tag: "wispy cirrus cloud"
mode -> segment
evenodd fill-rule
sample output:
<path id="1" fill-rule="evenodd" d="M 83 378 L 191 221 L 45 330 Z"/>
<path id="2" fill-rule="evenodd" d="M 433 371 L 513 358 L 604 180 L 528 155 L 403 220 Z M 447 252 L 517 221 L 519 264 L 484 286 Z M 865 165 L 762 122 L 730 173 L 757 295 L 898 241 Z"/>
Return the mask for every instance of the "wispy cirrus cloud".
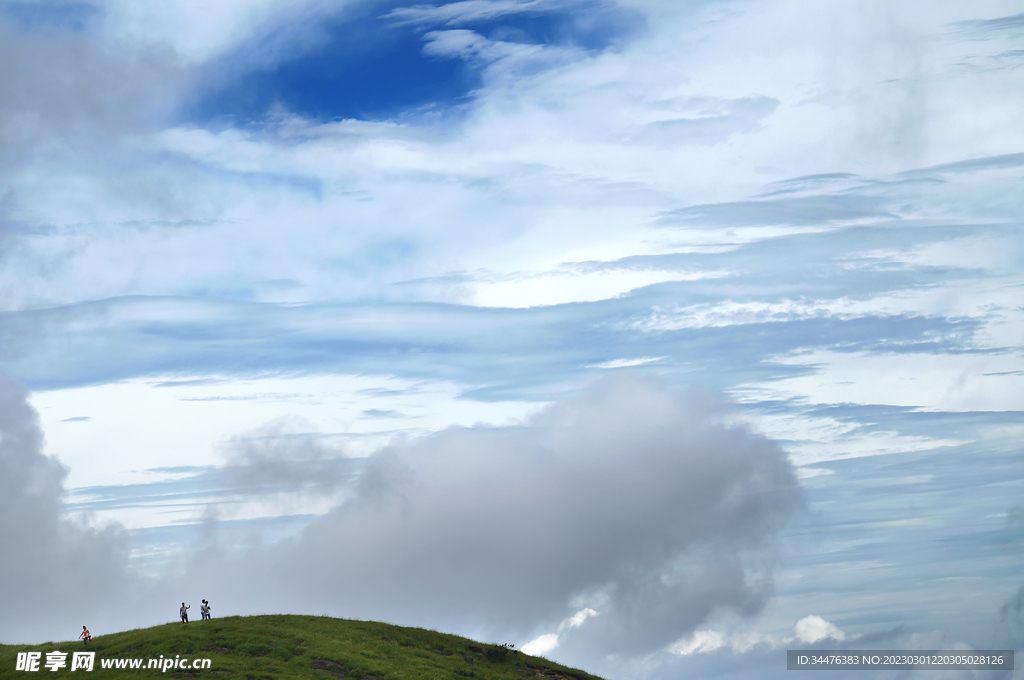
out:
<path id="1" fill-rule="evenodd" d="M 387 13 L 386 17 L 403 23 L 424 24 L 438 24 L 457 25 L 463 23 L 484 20 L 491 20 L 512 14 L 529 13 L 541 13 L 553 10 L 559 7 L 559 3 L 549 0 L 463 0 L 441 5 L 416 5 L 396 8 Z"/>

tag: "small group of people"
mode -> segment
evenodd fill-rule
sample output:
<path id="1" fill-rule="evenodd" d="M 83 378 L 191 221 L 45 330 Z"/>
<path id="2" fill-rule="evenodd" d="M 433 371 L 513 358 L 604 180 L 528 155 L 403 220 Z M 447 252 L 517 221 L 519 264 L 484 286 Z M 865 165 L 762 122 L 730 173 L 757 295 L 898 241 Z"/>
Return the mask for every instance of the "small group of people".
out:
<path id="1" fill-rule="evenodd" d="M 211 610 L 209 602 L 203 598 L 201 608 L 201 615 L 203 620 L 211 619 L 210 609 Z M 92 639 L 90 632 L 87 627 L 83 624 L 82 631 L 79 637 L 83 642 L 87 646 Z M 188 611 L 191 607 L 182 601 L 180 611 L 180 616 L 183 623 L 188 623 Z"/>
<path id="2" fill-rule="evenodd" d="M 211 618 L 210 610 L 211 608 L 209 602 L 203 598 L 201 608 L 201 617 L 203 620 L 207 620 Z M 180 615 L 182 623 L 188 623 L 188 610 L 191 607 L 182 602 L 180 610 Z"/>

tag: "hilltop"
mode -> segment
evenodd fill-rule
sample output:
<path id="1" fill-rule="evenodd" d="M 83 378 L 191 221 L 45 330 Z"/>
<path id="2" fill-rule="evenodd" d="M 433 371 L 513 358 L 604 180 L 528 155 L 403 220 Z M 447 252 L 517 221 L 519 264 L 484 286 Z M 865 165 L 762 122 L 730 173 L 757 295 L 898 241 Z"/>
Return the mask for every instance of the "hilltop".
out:
<path id="1" fill-rule="evenodd" d="M 94 637 L 87 649 L 79 642 L 46 643 L 38 646 L 0 645 L 0 677 L 34 677 L 15 670 L 18 652 L 41 652 L 39 671 L 52 678 L 71 672 L 71 652 L 96 651 L 94 672 L 82 677 L 236 678 L 240 680 L 344 679 L 353 680 L 460 680 L 467 677 L 483 680 L 526 680 L 533 677 L 554 680 L 602 680 L 596 676 L 494 644 L 482 643 L 454 635 L 381 623 L 302 615 L 265 615 L 244 617 L 236 616 L 184 624 L 179 622 Z M 147 669 L 148 660 L 159 659 L 211 659 L 207 669 Z M 48 651 L 68 652 L 65 666 L 52 673 L 45 666 Z M 140 660 L 141 668 L 129 671 L 132 660 Z M 102 662 L 123 666 L 103 669 Z"/>

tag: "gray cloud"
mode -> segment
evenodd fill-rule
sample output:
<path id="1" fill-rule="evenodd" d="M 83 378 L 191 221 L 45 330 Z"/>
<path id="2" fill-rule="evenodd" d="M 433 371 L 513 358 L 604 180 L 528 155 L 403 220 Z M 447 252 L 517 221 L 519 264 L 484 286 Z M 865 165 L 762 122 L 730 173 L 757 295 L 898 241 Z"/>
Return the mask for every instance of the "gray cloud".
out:
<path id="1" fill-rule="evenodd" d="M 645 653 L 692 631 L 714 608 L 729 608 L 748 615 L 759 610 L 770 588 L 770 574 L 750 567 L 745 559 L 770 544 L 776 530 L 801 505 L 801 493 L 787 458 L 777 445 L 744 429 L 722 423 L 727 411 L 709 393 L 675 395 L 650 379 L 622 376 L 599 382 L 577 399 L 549 408 L 523 426 L 455 428 L 415 441 L 398 441 L 369 459 L 352 498 L 312 525 L 294 542 L 245 559 L 246 569 L 220 565 L 212 568 L 233 578 L 216 586 L 225 599 L 244 599 L 242 593 L 260 593 L 248 606 L 322 612 L 526 638 L 586 605 L 601 613 L 574 632 L 571 645 L 608 652 Z M 198 564 L 193 579 L 211 583 L 210 564 Z"/>
<path id="2" fill-rule="evenodd" d="M 370 409 L 362 411 L 362 415 L 365 417 L 390 418 L 401 418 L 405 417 L 401 412 L 390 409 Z"/>
<path id="3" fill-rule="evenodd" d="M 1024 644 L 1024 585 L 1022 585 L 1013 596 L 1008 599 L 1000 608 L 998 619 L 999 642 L 1004 642 L 1019 648 Z"/>
<path id="4" fill-rule="evenodd" d="M 228 463 L 224 471 L 230 486 L 245 490 L 266 493 L 333 493 L 353 477 L 361 461 L 351 459 L 335 446 L 328 445 L 310 424 L 295 418 L 283 417 L 248 434 L 232 438 L 225 451 Z"/>
<path id="5" fill-rule="evenodd" d="M 116 528 L 94 529 L 65 517 L 63 504 L 65 468 L 55 459 L 42 454 L 43 438 L 35 412 L 27 401 L 27 390 L 0 373 L 0 546 L 0 597 L 8 614 L 0 619 L 0 640 L 7 642 L 38 641 L 41 636 L 52 634 L 54 619 L 65 620 L 69 639 L 77 625 L 93 625 L 100 610 L 116 615 L 116 606 L 131 590 L 131 580 L 126 570 L 128 551 L 126 535 Z"/>
<path id="6" fill-rule="evenodd" d="M 59 29 L 81 30 L 89 26 L 102 16 L 102 12 L 94 3 L 71 0 L 3 0 L 0 4 L 0 16 L 10 19 L 24 29 L 37 31 Z"/>
<path id="7" fill-rule="evenodd" d="M 934 175 L 938 174 L 953 175 L 1011 168 L 1018 168 L 1024 165 L 1024 153 L 1012 153 L 958 161 L 904 172 L 896 176 L 911 177 L 926 175 Z"/>
<path id="8" fill-rule="evenodd" d="M 998 642 L 1019 648 L 1024 645 L 1024 585 L 1022 585 L 1013 596 L 1006 600 L 999 609 L 996 626 Z M 1006 528 L 1012 545 L 1020 542 L 1021 532 L 1024 528 L 1024 507 L 1018 505 L 1010 508 L 1006 515 Z"/>
<path id="9" fill-rule="evenodd" d="M 54 224 L 39 216 L 35 201 L 52 202 L 51 195 L 75 204 L 67 214 L 85 223 L 96 216 L 91 207 L 82 207 L 104 195 L 117 197 L 128 210 L 145 218 L 175 216 L 177 190 L 160 175 L 159 164 L 140 164 L 141 156 L 121 143 L 125 137 L 152 131 L 173 115 L 180 86 L 186 73 L 167 48 L 134 48 L 105 42 L 90 29 L 96 10 L 82 3 L 13 3 L 0 7 L 0 160 L 0 260 L 14 260 L 34 276 L 47 277 L 65 268 L 80 246 L 69 240 L 56 250 L 43 252 L 34 248 L 30 237 L 51 233 L 73 234 L 88 229 L 82 224 Z M 33 306 L 46 297 L 26 288 L 27 296 L 15 304 Z M 13 287 L 0 287 L 0 303 L 9 307 Z M 84 181 L 92 185 L 76 196 Z M 80 188 L 68 190 L 69 184 Z"/>
<path id="10" fill-rule="evenodd" d="M 171 54 L 157 50 L 126 52 L 101 42 L 88 31 L 62 30 L 30 31 L 18 30 L 0 18 L 0 85 L 4 94 L 0 99 L 0 135 L 5 151 L 0 170 L 28 161 L 35 156 L 71 152 L 70 160 L 97 160 L 95 154 L 106 151 L 111 141 L 125 134 L 150 129 L 170 112 L 182 73 Z"/>
<path id="11" fill-rule="evenodd" d="M 985 39 L 1009 32 L 1014 32 L 1024 30 L 1024 13 L 991 19 L 973 20 L 966 20 L 957 22 L 953 25 L 959 30 L 969 34 L 978 39 Z"/>

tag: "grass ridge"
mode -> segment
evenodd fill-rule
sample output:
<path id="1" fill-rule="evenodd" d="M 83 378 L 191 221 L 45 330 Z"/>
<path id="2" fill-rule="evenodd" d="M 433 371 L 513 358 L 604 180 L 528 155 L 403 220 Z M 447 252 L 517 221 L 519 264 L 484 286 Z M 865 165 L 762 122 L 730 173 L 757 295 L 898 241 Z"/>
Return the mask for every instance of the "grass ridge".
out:
<path id="1" fill-rule="evenodd" d="M 15 670 L 18 652 L 42 652 L 40 672 L 51 678 L 70 673 L 71 651 L 96 651 L 95 669 L 82 679 L 110 677 L 135 678 L 225 678 L 233 680 L 330 680 L 337 677 L 347 680 L 461 680 L 466 677 L 481 680 L 525 680 L 536 677 L 551 680 L 602 680 L 596 676 L 496 644 L 488 644 L 428 629 L 404 627 L 386 623 L 304 615 L 230 616 L 185 624 L 179 622 L 97 636 L 87 648 L 80 642 L 49 642 L 39 645 L 0 645 L 0 678 L 34 677 Z M 175 669 L 101 669 L 101 659 L 160 658 L 211 658 L 209 670 Z M 67 666 L 53 673 L 43 666 L 48 651 L 68 652 Z"/>

